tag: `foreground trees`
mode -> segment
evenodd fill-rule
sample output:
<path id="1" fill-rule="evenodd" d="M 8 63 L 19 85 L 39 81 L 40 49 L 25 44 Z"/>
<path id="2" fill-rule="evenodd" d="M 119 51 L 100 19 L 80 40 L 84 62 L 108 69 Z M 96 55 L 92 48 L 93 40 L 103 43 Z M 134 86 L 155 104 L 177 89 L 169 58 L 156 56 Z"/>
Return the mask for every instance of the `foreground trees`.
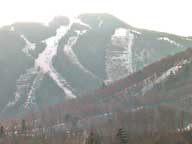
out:
<path id="1" fill-rule="evenodd" d="M 128 142 L 128 134 L 126 130 L 122 128 L 120 128 L 117 133 L 116 137 L 117 141 L 117 144 L 127 144 Z"/>
<path id="2" fill-rule="evenodd" d="M 87 139 L 87 140 L 86 144 L 101 144 L 101 138 L 98 133 L 94 130 L 91 130 L 91 131 Z"/>
<path id="3" fill-rule="evenodd" d="M 0 128 L 0 138 L 4 136 L 5 135 L 4 128 L 2 125 Z"/>

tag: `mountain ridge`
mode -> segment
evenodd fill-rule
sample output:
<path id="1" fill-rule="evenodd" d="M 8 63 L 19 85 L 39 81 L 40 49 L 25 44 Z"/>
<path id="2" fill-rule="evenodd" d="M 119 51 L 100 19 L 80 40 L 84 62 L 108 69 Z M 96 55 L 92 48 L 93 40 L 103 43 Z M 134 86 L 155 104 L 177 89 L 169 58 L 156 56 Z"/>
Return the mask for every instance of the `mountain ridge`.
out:
<path id="1" fill-rule="evenodd" d="M 0 65 L 2 69 L 0 72 L 4 78 L 3 82 L 0 84 L 4 87 L 7 82 L 7 87 L 11 86 L 11 92 L 4 88 L 0 89 L 0 98 L 2 102 L 0 106 L 3 110 L 8 103 L 19 98 L 20 99 L 11 111 L 13 110 L 12 114 L 18 113 L 16 111 L 20 110 L 22 114 L 29 110 L 23 108 L 26 104 L 28 95 L 31 99 L 31 104 L 32 109 L 37 110 L 41 109 L 46 103 L 53 104 L 65 100 L 66 94 L 72 93 L 77 96 L 101 87 L 105 81 L 116 81 L 142 69 L 146 66 L 165 57 L 185 50 L 192 45 L 192 41 L 186 37 L 181 37 L 173 35 L 135 28 L 126 24 L 110 14 L 84 14 L 86 15 L 81 15 L 77 18 L 57 17 L 47 26 L 37 23 L 18 23 L 1 28 L 0 35 Z M 4 66 L 10 66 L 7 70 L 8 73 L 3 72 Z M 9 80 L 10 75 L 14 77 Z M 48 71 L 44 71 L 45 66 Z"/>

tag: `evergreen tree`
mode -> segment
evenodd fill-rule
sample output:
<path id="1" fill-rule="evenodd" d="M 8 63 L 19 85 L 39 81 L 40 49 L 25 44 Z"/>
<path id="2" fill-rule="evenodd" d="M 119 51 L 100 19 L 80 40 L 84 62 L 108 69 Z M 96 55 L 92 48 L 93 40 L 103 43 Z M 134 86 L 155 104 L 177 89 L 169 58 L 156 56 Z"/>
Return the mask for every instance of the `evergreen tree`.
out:
<path id="1" fill-rule="evenodd" d="M 4 134 L 4 127 L 2 125 L 0 128 L 0 138 L 4 136 L 5 132 Z"/>
<path id="2" fill-rule="evenodd" d="M 87 140 L 87 144 L 101 144 L 101 139 L 98 133 L 94 131 L 91 131 L 89 136 Z"/>
<path id="3" fill-rule="evenodd" d="M 120 128 L 117 133 L 116 138 L 117 136 L 117 140 L 118 142 L 116 143 L 121 144 L 127 144 L 128 142 L 128 135 L 126 130 L 122 128 Z"/>
<path id="4" fill-rule="evenodd" d="M 25 132 L 27 128 L 26 127 L 26 121 L 24 120 L 22 120 L 21 125 L 21 130 L 23 134 Z"/>

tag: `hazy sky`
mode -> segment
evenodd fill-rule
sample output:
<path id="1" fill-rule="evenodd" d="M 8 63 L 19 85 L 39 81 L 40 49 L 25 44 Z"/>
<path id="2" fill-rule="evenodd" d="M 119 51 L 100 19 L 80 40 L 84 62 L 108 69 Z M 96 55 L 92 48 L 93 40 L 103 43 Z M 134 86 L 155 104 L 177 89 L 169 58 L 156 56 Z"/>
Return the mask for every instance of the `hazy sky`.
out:
<path id="1" fill-rule="evenodd" d="M 129 24 L 133 26 L 155 30 L 173 33 L 187 36 L 190 35 L 192 36 L 192 0 L 1 0 L 0 11 L 0 25 L 10 24 L 16 21 L 28 21 L 47 22 L 55 16 L 60 15 L 65 15 L 74 16 L 83 13 L 106 12 L 116 16 L 125 21 Z"/>

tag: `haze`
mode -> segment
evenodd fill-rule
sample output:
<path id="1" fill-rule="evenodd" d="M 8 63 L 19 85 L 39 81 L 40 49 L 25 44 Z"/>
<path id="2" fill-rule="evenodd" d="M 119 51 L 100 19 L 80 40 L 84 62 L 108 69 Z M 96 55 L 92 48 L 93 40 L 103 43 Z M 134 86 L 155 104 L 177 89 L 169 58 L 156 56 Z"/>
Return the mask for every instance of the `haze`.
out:
<path id="1" fill-rule="evenodd" d="M 13 23 L 18 21 L 37 22 L 41 22 L 46 23 L 51 20 L 55 16 L 61 15 L 74 16 L 84 13 L 101 13 L 106 12 L 115 15 L 129 24 L 136 27 L 166 32 L 172 33 L 185 36 L 192 36 L 192 27 L 191 12 L 192 14 L 191 4 L 192 2 L 189 0 L 131 0 L 77 0 L 17 0 L 7 0 L 5 1 L 1 1 L 0 10 L 0 26 L 5 25 Z"/>

